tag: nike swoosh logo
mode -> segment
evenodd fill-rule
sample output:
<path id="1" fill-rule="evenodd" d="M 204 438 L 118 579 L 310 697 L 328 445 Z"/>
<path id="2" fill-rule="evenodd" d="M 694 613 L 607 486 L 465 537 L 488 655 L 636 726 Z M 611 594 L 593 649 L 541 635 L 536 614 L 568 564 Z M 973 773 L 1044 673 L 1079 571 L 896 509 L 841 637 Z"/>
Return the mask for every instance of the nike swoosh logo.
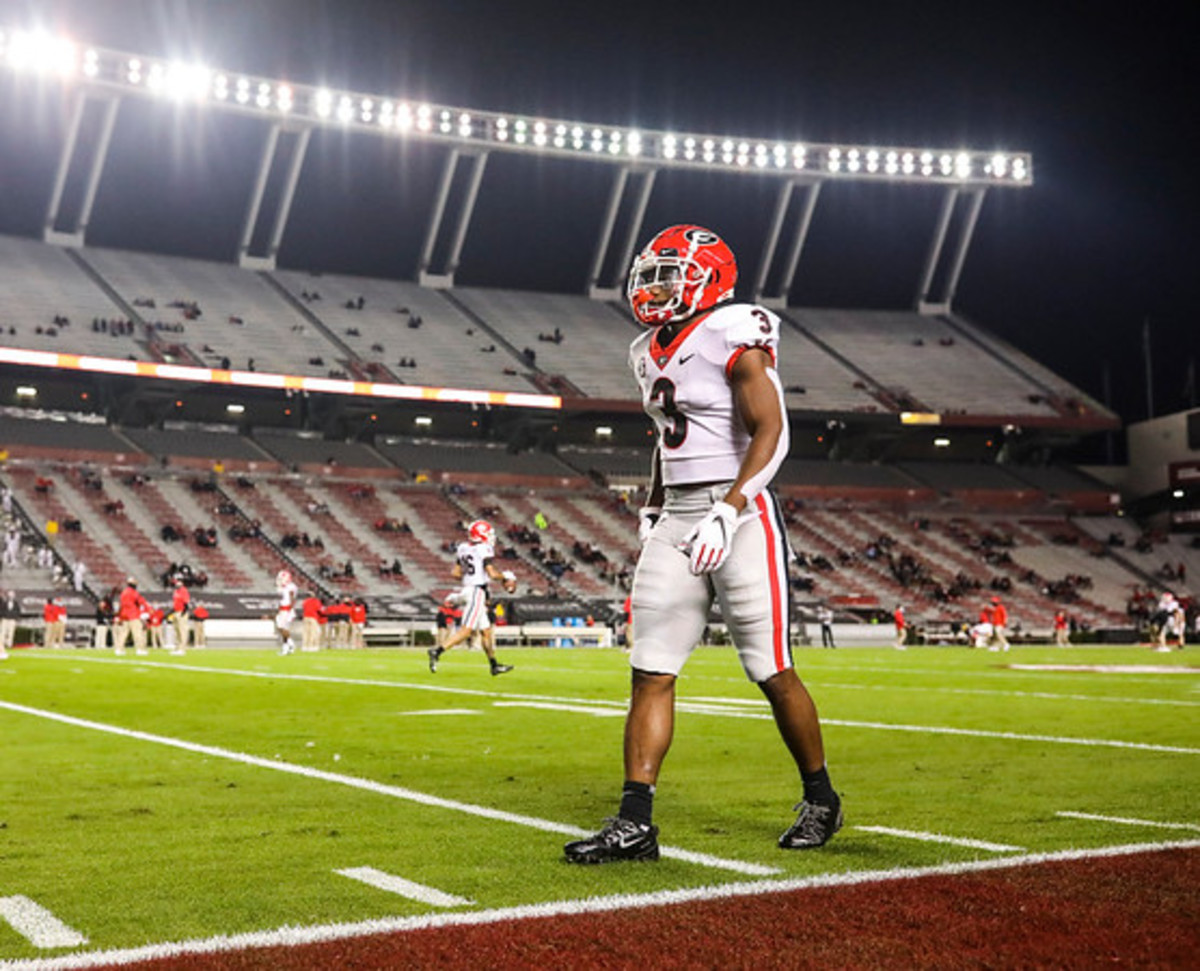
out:
<path id="1" fill-rule="evenodd" d="M 694 352 L 691 354 L 684 355 L 679 358 L 679 364 L 682 365 L 686 363 L 694 356 Z"/>

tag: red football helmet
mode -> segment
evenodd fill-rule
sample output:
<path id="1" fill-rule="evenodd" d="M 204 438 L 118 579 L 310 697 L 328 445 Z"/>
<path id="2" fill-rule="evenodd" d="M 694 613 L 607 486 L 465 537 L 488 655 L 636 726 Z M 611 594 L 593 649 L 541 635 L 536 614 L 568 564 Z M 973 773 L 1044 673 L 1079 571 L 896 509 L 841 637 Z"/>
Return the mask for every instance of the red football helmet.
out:
<path id="1" fill-rule="evenodd" d="M 717 234 L 697 225 L 677 225 L 663 230 L 652 239 L 634 261 L 628 278 L 627 295 L 634 317 L 644 325 L 653 326 L 682 321 L 732 298 L 737 276 L 736 260 L 730 248 Z"/>
<path id="2" fill-rule="evenodd" d="M 491 523 L 484 520 L 477 520 L 469 524 L 468 533 L 470 541 L 476 543 L 486 543 L 490 544 L 494 543 L 494 529 Z"/>

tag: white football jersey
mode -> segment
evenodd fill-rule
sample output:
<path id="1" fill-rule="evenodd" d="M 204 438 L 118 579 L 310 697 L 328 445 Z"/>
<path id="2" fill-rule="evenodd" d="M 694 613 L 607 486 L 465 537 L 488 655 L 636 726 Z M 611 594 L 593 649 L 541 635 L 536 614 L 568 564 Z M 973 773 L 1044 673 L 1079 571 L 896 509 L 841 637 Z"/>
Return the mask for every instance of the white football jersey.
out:
<path id="1" fill-rule="evenodd" d="M 462 572 L 461 581 L 464 587 L 479 586 L 486 586 L 489 578 L 486 569 L 486 563 L 494 557 L 494 547 L 490 544 L 484 543 L 463 542 L 457 545 L 456 554 L 457 560 Z"/>
<path id="2" fill-rule="evenodd" d="M 763 307 L 750 304 L 728 304 L 685 326 L 668 347 L 659 345 L 660 328 L 640 334 L 631 344 L 629 360 L 641 389 L 643 407 L 654 422 L 657 431 L 664 486 L 734 480 L 751 439 L 736 411 L 729 383 L 731 369 L 742 352 L 751 347 L 764 347 L 775 362 L 779 337 L 779 317 Z M 781 408 L 786 414 L 781 387 L 776 379 Z"/>
<path id="3" fill-rule="evenodd" d="M 279 589 L 279 611 L 291 610 L 294 606 L 298 591 L 297 585 L 293 582 L 289 582 Z"/>

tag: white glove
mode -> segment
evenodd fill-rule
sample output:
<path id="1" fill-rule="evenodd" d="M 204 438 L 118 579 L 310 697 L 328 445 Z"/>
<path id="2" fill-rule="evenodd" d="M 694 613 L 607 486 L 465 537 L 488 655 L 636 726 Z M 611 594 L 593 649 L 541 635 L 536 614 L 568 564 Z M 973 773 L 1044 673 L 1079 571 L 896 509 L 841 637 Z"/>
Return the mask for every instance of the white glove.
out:
<path id="1" fill-rule="evenodd" d="M 662 507 L 654 506 L 640 508 L 638 512 L 638 538 L 639 544 L 644 546 L 648 540 L 652 531 L 662 514 Z"/>
<path id="2" fill-rule="evenodd" d="M 705 516 L 681 541 L 680 548 L 689 555 L 690 570 L 695 576 L 715 571 L 722 566 L 731 548 L 734 534 L 738 524 L 738 512 L 732 505 L 718 500 Z"/>

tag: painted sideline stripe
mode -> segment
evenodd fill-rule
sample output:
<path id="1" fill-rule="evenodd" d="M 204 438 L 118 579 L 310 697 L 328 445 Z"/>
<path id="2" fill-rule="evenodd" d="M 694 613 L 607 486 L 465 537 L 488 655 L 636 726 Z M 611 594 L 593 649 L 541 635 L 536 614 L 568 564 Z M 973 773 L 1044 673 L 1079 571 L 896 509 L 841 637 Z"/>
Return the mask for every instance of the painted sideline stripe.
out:
<path id="1" fill-rule="evenodd" d="M 587 898 L 463 913 L 442 913 L 403 918 L 391 918 L 304 927 L 287 926 L 271 930 L 56 957 L 21 960 L 6 965 L 6 971 L 68 971 L 190 955 L 226 953 L 264 947 L 297 946 L 383 934 L 457 926 L 477 926 L 517 920 L 641 909 L 651 907 L 827 888 L 879 884 L 940 876 L 953 876 L 1057 863 L 1109 858 L 1174 850 L 1200 850 L 1200 840 L 1151 844 L 1138 844 L 1015 856 L 925 867 L 828 874 L 814 877 L 756 881 L 628 895 Z"/>
<path id="2" fill-rule="evenodd" d="M 1169 829 L 1174 829 L 1194 831 L 1200 831 L 1200 825 L 1188 823 L 1170 823 L 1134 818 L 1118 817 L 1070 811 L 1058 811 L 1056 815 L 1065 817 L 1088 820 Z"/>
<path id="3" fill-rule="evenodd" d="M 574 837 L 590 836 L 592 831 L 540 818 L 439 797 L 407 788 L 380 783 L 373 780 L 341 774 L 197 743 L 114 726 L 0 700 L 0 708 L 73 726 L 167 746 L 194 753 L 341 785 L 420 804 Z M 781 873 L 779 868 L 723 858 L 663 845 L 660 849 L 661 855 L 700 865 L 753 876 L 767 876 Z"/>
<path id="4" fill-rule="evenodd" d="M 939 843 L 998 852 L 1026 852 L 1023 847 L 966 838 L 952 837 L 940 834 L 907 830 L 881 826 L 860 826 L 851 827 L 861 831 L 893 836 L 926 842 Z"/>
<path id="5" fill-rule="evenodd" d="M 493 703 L 495 707 L 506 708 L 526 708 L 542 710 L 560 711 L 590 715 L 598 717 L 618 717 L 623 718 L 626 714 L 624 710 L 611 708 L 601 708 L 559 703 L 524 701 L 497 701 Z"/>
<path id="6" fill-rule="evenodd" d="M 137 660 L 134 664 L 181 672 L 193 671 L 276 680 L 294 680 L 438 692 L 504 700 L 529 700 L 538 702 L 618 707 L 622 712 L 627 708 L 628 701 L 607 701 L 596 699 L 556 698 L 547 696 L 431 685 L 423 682 L 405 682 L 272 672 L 261 672 Z M 1200 748 L 1161 745 L 1113 740 L 1080 738 L 946 727 L 910 725 L 822 718 L 824 724 L 851 728 L 952 735 L 1044 743 L 1065 744 L 1194 755 L 1200 753 Z M 676 710 L 702 714 L 718 714 L 724 717 L 772 719 L 769 712 L 716 709 L 710 705 L 693 705 L 685 701 L 677 701 Z M 114 665 L 129 664 L 118 659 L 69 657 L 54 658 L 47 655 L 32 655 L 43 659 L 72 660 Z"/>
<path id="7" fill-rule="evenodd" d="M 428 886 L 370 867 L 360 867 L 335 870 L 335 873 L 401 896 L 437 907 L 455 907 L 471 905 L 475 902 L 466 898 L 449 894 Z"/>
<path id="8" fill-rule="evenodd" d="M 7 922 L 16 932 L 27 939 L 32 946 L 46 949 L 55 948 L 76 947 L 89 943 L 87 938 L 64 923 L 48 910 L 22 894 L 0 898 L 0 918 Z"/>

